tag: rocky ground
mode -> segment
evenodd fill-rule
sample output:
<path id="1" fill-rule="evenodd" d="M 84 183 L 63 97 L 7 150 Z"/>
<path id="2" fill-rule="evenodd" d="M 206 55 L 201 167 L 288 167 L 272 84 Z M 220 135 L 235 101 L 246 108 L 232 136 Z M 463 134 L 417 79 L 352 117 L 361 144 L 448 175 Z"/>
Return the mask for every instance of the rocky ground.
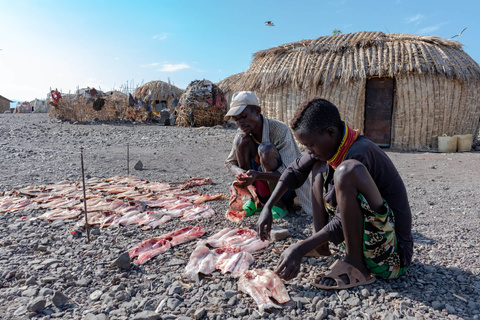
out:
<path id="1" fill-rule="evenodd" d="M 161 228 L 146 232 L 135 226 L 112 229 L 92 229 L 91 242 L 87 244 L 85 232 L 75 227 L 75 221 L 48 222 L 29 219 L 41 214 L 42 210 L 26 211 L 13 214 L 0 214 L 0 318 L 5 319 L 310 319 L 440 319 L 478 319 L 480 311 L 480 257 L 477 245 L 480 239 L 480 180 L 478 176 L 480 152 L 447 154 L 437 153 L 403 153 L 386 150 L 403 176 L 409 195 L 413 214 L 415 249 L 413 264 L 405 276 L 393 281 L 377 280 L 373 285 L 340 291 L 326 291 L 313 288 L 311 284 L 315 275 L 326 270 L 344 251 L 338 247 L 332 247 L 335 254 L 328 258 L 305 258 L 301 275 L 285 284 L 292 300 L 280 309 L 273 309 L 260 315 L 252 298 L 238 291 L 236 279 L 218 272 L 195 283 L 185 278 L 183 272 L 194 243 L 180 245 L 140 266 L 132 266 L 126 271 L 111 263 L 126 250 L 144 240 L 187 225 L 202 225 L 207 231 L 206 237 L 226 227 L 252 227 L 255 223 L 255 215 L 236 225 L 224 219 L 227 200 L 209 202 L 217 214 L 213 217 L 189 223 L 171 220 Z M 195 177 L 211 177 L 215 184 L 196 188 L 203 193 L 227 193 L 232 179 L 222 164 L 229 151 L 235 130 L 220 127 L 210 128 L 188 128 L 133 124 L 73 124 L 54 121 L 45 114 L 0 114 L 0 192 L 21 186 L 49 184 L 63 180 L 81 181 L 80 150 L 84 148 L 85 173 L 87 177 L 111 177 L 129 173 L 148 180 L 173 182 Z M 292 237 L 274 243 L 264 251 L 256 253 L 253 268 L 275 268 L 279 255 L 270 249 L 295 242 L 311 235 L 311 217 L 296 213 L 292 213 L 275 225 L 288 229 Z M 142 161 L 144 170 L 132 169 L 138 160 Z M 127 144 L 129 149 L 129 168 L 127 172 Z"/>

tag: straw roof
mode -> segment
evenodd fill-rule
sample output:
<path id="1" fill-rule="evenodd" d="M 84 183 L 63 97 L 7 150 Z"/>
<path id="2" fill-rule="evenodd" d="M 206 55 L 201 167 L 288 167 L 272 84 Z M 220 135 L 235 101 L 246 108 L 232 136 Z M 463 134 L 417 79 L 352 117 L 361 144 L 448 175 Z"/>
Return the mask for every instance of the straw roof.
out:
<path id="1" fill-rule="evenodd" d="M 180 89 L 175 86 L 165 82 L 161 81 L 151 81 L 137 88 L 134 93 L 135 97 L 139 97 L 143 98 L 147 96 L 151 91 L 151 95 L 152 100 L 167 100 L 171 98 L 181 96 L 184 90 Z"/>
<path id="2" fill-rule="evenodd" d="M 234 92 L 238 91 L 237 88 L 240 80 L 244 74 L 244 72 L 242 72 L 230 76 L 217 83 L 217 85 L 224 93 L 229 92 Z"/>
<path id="3" fill-rule="evenodd" d="M 251 90 L 264 91 L 286 85 L 292 85 L 300 89 L 314 90 L 318 85 L 339 79 L 343 82 L 370 77 L 394 77 L 402 73 L 433 74 L 449 78 L 465 81 L 472 79 L 480 79 L 480 67 L 471 57 L 462 50 L 462 44 L 457 41 L 431 36 L 419 36 L 415 35 L 377 32 L 359 32 L 334 36 L 324 36 L 314 39 L 289 43 L 255 53 L 252 64 L 241 79 L 239 85 L 245 90 Z"/>

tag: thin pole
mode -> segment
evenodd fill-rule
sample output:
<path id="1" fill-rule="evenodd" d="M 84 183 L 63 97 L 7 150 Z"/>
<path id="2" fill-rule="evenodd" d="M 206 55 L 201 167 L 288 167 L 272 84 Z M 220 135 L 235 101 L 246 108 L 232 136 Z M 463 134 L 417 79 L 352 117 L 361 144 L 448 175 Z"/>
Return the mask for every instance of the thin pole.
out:
<path id="1" fill-rule="evenodd" d="M 129 175 L 129 145 L 127 142 L 127 175 Z"/>
<path id="2" fill-rule="evenodd" d="M 91 242 L 90 241 L 90 233 L 87 215 L 87 203 L 86 194 L 85 175 L 84 170 L 83 151 L 83 147 L 81 147 L 81 165 L 82 173 L 83 187 L 84 207 L 85 222 L 85 226 L 87 233 L 87 243 Z"/>

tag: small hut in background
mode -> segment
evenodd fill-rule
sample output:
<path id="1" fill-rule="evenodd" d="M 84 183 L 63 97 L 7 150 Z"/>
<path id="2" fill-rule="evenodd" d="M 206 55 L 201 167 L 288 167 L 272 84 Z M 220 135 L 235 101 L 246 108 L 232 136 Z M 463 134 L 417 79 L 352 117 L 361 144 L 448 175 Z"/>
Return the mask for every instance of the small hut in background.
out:
<path id="1" fill-rule="evenodd" d="M 480 112 L 480 67 L 463 49 L 460 42 L 431 36 L 420 36 L 405 34 L 385 34 L 381 32 L 357 32 L 290 43 L 255 53 L 252 63 L 238 83 L 239 88 L 256 92 L 264 114 L 268 117 L 288 123 L 300 103 L 311 97 L 320 97 L 331 101 L 338 106 L 342 117 L 354 128 L 359 130 L 379 145 L 401 150 L 428 150 L 436 148 L 437 137 L 442 135 L 471 134 L 478 137 Z"/>
<path id="2" fill-rule="evenodd" d="M 31 104 L 27 101 L 23 101 L 25 102 L 17 102 L 16 106 L 13 112 L 14 113 L 32 113 L 33 109 Z"/>
<path id="3" fill-rule="evenodd" d="M 37 98 L 29 102 L 32 108 L 32 112 L 37 113 L 48 113 L 48 106 L 46 100 L 41 100 Z"/>
<path id="4" fill-rule="evenodd" d="M 224 95 L 226 100 L 227 110 L 228 110 L 230 105 L 233 94 L 238 91 L 242 91 L 242 89 L 238 87 L 240 80 L 244 74 L 244 72 L 241 72 L 228 77 L 217 83 L 217 85 L 222 91 Z"/>
<path id="5" fill-rule="evenodd" d="M 76 122 L 101 121 L 127 120 L 134 121 L 144 121 L 148 120 L 149 116 L 147 112 L 139 108 L 129 107 L 128 95 L 115 91 L 104 93 L 94 88 L 89 88 L 85 89 L 78 89 L 74 94 L 65 94 L 61 93 L 56 90 L 52 90 L 47 96 L 47 102 L 50 108 L 49 109 L 50 116 L 62 120 Z"/>
<path id="6" fill-rule="evenodd" d="M 3 113 L 7 111 L 10 111 L 10 104 L 12 101 L 0 95 L 0 112 Z"/>
<path id="7" fill-rule="evenodd" d="M 190 126 L 194 127 L 201 126 L 213 126 L 223 124 L 226 111 L 226 101 L 221 89 L 210 81 L 205 79 L 203 80 L 196 80 L 191 82 L 184 93 L 180 98 L 177 108 L 176 124 L 185 127 Z"/>
<path id="8" fill-rule="evenodd" d="M 177 87 L 168 83 L 161 81 L 151 81 L 137 88 L 134 93 L 134 96 L 141 99 L 151 106 L 151 111 L 157 115 L 160 115 L 160 113 L 163 109 L 167 108 L 173 111 L 179 100 L 184 91 Z"/>

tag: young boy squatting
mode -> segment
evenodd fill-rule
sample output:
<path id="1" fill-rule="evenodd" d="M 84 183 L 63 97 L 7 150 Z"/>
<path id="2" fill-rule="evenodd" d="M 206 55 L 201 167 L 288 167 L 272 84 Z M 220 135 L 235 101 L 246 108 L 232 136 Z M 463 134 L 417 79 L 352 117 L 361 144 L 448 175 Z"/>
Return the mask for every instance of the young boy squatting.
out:
<path id="1" fill-rule="evenodd" d="M 307 148 L 308 153 L 290 164 L 281 176 L 276 187 L 261 213 L 257 225 L 258 232 L 262 241 L 268 237 L 272 224 L 271 208 L 286 190 L 300 187 L 307 179 L 308 175 L 312 173 L 312 202 L 314 235 L 291 246 L 283 252 L 275 271 L 282 278 L 287 280 L 296 277 L 300 270 L 302 257 L 314 249 L 322 256 L 331 255 L 327 242 L 332 242 L 337 245 L 344 241 L 346 252 L 343 261 L 338 260 L 330 267 L 331 271 L 317 278 L 314 286 L 324 289 L 336 289 L 368 284 L 375 281 L 375 276 L 389 279 L 398 277 L 404 273 L 411 262 L 413 251 L 413 240 L 411 232 L 411 213 L 405 186 L 398 172 L 389 157 L 375 144 L 349 127 L 341 120 L 337 107 L 325 99 L 314 99 L 301 104 L 291 122 L 291 127 L 297 140 Z"/>

